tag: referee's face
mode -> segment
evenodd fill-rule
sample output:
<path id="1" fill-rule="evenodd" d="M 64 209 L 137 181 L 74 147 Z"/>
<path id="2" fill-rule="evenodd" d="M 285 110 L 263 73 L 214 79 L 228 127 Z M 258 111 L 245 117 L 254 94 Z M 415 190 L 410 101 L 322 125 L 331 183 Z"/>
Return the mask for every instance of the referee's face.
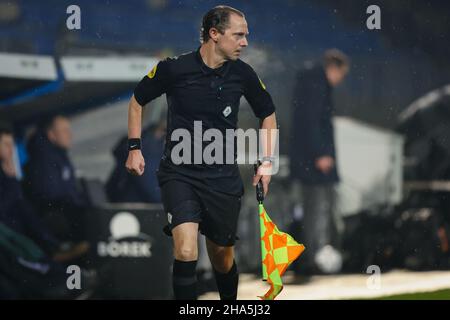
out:
<path id="1" fill-rule="evenodd" d="M 217 46 L 223 56 L 227 60 L 237 60 L 240 56 L 243 49 L 248 46 L 247 36 L 248 34 L 248 28 L 246 20 L 242 17 L 236 14 L 230 14 L 229 23 L 229 27 L 225 30 L 224 34 L 219 34 L 217 44 Z"/>

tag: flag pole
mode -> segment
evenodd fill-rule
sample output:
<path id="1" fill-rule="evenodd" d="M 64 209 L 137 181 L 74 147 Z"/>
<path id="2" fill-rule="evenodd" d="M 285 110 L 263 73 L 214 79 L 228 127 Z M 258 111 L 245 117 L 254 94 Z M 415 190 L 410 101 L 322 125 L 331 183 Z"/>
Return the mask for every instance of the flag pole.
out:
<path id="1" fill-rule="evenodd" d="M 263 252 L 264 254 L 264 243 L 260 240 L 263 236 L 263 220 L 260 216 L 262 212 L 261 207 L 263 206 L 264 196 L 264 191 L 263 187 L 262 182 L 260 179 L 256 187 L 256 196 L 258 203 L 258 212 L 259 212 L 258 216 L 260 228 L 260 236 L 259 240 L 261 244 L 261 259 L 264 259 Z M 254 172 L 256 176 L 258 169 L 261 164 L 262 163 L 258 160 L 254 165 Z M 265 272 L 264 273 L 264 269 L 263 265 L 261 270 L 262 274 L 262 278 L 265 282 L 267 280 L 267 276 Z"/>

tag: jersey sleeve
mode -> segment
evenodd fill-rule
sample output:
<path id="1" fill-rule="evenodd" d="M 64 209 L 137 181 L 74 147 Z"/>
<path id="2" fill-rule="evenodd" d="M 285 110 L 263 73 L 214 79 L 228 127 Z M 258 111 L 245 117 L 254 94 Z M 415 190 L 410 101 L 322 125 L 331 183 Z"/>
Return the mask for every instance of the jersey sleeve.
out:
<path id="1" fill-rule="evenodd" d="M 248 65 L 244 70 L 244 95 L 246 99 L 249 103 L 256 117 L 263 119 L 269 116 L 275 112 L 275 107 L 273 103 L 272 99 L 266 88 L 264 84 L 257 75 L 255 71 Z"/>
<path id="2" fill-rule="evenodd" d="M 146 76 L 143 77 L 136 87 L 134 91 L 134 96 L 137 102 L 142 106 L 144 106 L 151 101 L 156 98 L 167 92 L 170 85 L 171 79 L 170 65 L 168 60 L 162 60 L 155 65 Z"/>

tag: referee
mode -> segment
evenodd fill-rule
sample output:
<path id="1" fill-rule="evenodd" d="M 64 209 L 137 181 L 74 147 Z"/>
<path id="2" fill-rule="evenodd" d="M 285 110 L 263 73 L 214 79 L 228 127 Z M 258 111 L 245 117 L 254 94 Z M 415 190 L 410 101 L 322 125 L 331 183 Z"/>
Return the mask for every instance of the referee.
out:
<path id="1" fill-rule="evenodd" d="M 183 154 L 182 158 L 195 160 L 180 163 L 174 159 L 173 150 L 178 142 L 172 134 L 177 129 L 186 130 L 194 138 L 194 121 L 201 121 L 203 131 L 210 129 L 217 129 L 225 136 L 226 129 L 237 129 L 239 103 L 242 95 L 247 99 L 255 115 L 261 120 L 261 128 L 270 133 L 276 126 L 275 108 L 271 97 L 253 69 L 239 58 L 242 51 L 247 45 L 248 26 L 243 13 L 229 6 L 217 6 L 207 12 L 202 21 L 201 44 L 198 50 L 161 61 L 139 82 L 129 103 L 128 120 L 128 147 L 129 151 L 126 167 L 131 174 L 143 175 L 145 163 L 140 148 L 142 106 L 165 93 L 168 104 L 167 135 L 164 152 L 157 173 L 163 205 L 169 221 L 164 231 L 173 237 L 174 254 L 173 275 L 173 291 L 176 299 L 191 300 L 197 298 L 196 264 L 198 257 L 198 231 L 205 235 L 208 254 L 212 264 L 221 300 L 235 300 L 237 296 L 238 272 L 234 258 L 237 224 L 244 189 L 236 161 L 236 148 L 234 147 L 234 164 L 196 162 L 194 156 Z M 271 177 L 268 172 L 271 168 L 273 157 L 273 144 L 269 133 L 263 141 L 263 162 L 253 180 L 254 186 L 261 179 L 266 194 Z M 192 153 L 198 152 L 199 144 L 191 138 Z M 204 149 L 209 144 L 202 141 L 200 147 Z"/>

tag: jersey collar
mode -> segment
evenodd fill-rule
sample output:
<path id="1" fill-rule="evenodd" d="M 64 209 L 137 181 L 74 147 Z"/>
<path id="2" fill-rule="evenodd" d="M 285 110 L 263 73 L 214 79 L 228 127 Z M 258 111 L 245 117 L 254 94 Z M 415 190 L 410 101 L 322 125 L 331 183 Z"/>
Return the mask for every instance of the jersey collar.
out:
<path id="1" fill-rule="evenodd" d="M 228 73 L 231 63 L 231 61 L 226 61 L 221 67 L 213 69 L 206 65 L 203 60 L 200 53 L 200 46 L 196 51 L 195 53 L 196 59 L 199 64 L 201 71 L 205 74 L 214 74 L 223 77 Z"/>

